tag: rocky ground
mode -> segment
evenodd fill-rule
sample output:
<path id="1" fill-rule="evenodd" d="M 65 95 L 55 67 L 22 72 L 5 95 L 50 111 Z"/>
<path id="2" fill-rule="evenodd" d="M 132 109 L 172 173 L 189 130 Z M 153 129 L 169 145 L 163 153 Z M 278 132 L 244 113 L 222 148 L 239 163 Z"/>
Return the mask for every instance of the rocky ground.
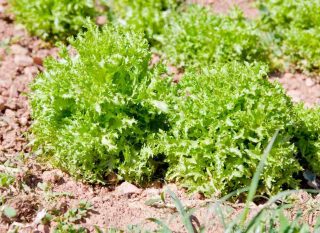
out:
<path id="1" fill-rule="evenodd" d="M 30 153 L 28 145 L 28 129 L 31 124 L 30 113 L 27 94 L 29 90 L 28 85 L 38 73 L 43 70 L 43 59 L 48 56 L 56 56 L 57 49 L 46 43 L 36 38 L 28 36 L 23 27 L 14 24 L 13 17 L 5 13 L 7 5 L 5 1 L 0 0 L 0 172 L 12 173 L 16 178 L 11 188 L 0 188 L 0 202 L 4 202 L 16 210 L 16 216 L 10 219 L 4 216 L 0 217 L 0 233 L 19 227 L 18 232 L 48 232 L 63 220 L 80 223 L 93 233 L 95 225 L 104 228 L 111 228 L 126 229 L 128 225 L 139 225 L 146 229 L 155 229 L 155 224 L 147 220 L 148 217 L 163 219 L 177 232 L 182 232 L 181 222 L 172 202 L 165 203 L 157 202 L 153 205 L 146 203 L 155 198 L 159 198 L 160 194 L 167 188 L 174 191 L 187 207 L 197 207 L 196 215 L 201 223 L 210 222 L 210 227 L 216 231 L 222 228 L 214 213 L 203 206 L 214 200 L 204 200 L 200 194 L 189 197 L 183 189 L 179 189 L 173 184 L 164 185 L 156 184 L 152 187 L 143 190 L 125 182 L 116 187 L 90 186 L 74 180 L 61 171 L 53 169 L 42 163 L 36 161 L 36 155 Z M 279 80 L 287 90 L 288 94 L 297 102 L 302 101 L 308 106 L 320 104 L 320 85 L 310 78 L 303 75 L 286 73 L 279 76 Z M 210 1 L 218 12 L 224 12 L 231 4 L 238 3 L 246 12 L 250 16 L 254 16 L 256 10 L 246 1 L 223 1 Z M 299 196 L 301 203 L 314 203 L 316 199 L 312 199 L 309 195 L 304 193 Z M 87 200 L 92 204 L 92 208 L 86 207 L 81 213 L 81 200 Z M 240 205 L 228 205 L 235 215 L 243 207 Z M 50 213 L 54 218 L 49 221 L 39 221 L 46 213 Z M 70 216 L 65 215 L 73 209 L 77 218 L 70 220 Z M 308 214 L 308 221 L 313 222 L 315 213 L 309 218 Z M 258 210 L 259 205 L 252 208 Z"/>

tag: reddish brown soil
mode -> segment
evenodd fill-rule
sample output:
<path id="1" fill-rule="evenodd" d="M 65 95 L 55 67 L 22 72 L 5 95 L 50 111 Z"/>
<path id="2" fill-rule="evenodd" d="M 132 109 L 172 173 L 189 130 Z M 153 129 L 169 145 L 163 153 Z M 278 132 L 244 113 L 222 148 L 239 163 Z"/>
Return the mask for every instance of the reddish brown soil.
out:
<path id="1" fill-rule="evenodd" d="M 239 7 L 244 13 L 248 18 L 253 18 L 257 16 L 258 16 L 259 12 L 258 11 L 254 6 L 254 0 L 187 0 L 191 3 L 195 3 L 212 7 L 213 10 L 218 13 L 227 13 L 231 8 L 235 7 Z"/>
<path id="2" fill-rule="evenodd" d="M 273 75 L 271 79 L 272 80 L 276 80 L 280 82 L 287 91 L 287 93 L 292 99 L 295 103 L 301 102 L 305 103 L 305 106 L 310 107 L 320 106 L 320 84 L 315 81 L 317 79 L 309 77 L 305 75 L 301 74 L 284 73 L 284 74 L 277 75 Z"/>
<path id="3" fill-rule="evenodd" d="M 126 183 L 114 188 L 110 187 L 92 186 L 75 181 L 66 174 L 35 161 L 34 155 L 28 152 L 26 133 L 31 123 L 28 100 L 25 94 L 29 91 L 28 85 L 42 68 L 42 61 L 46 56 L 56 55 L 57 49 L 51 47 L 39 39 L 28 36 L 24 29 L 20 26 L 13 24 L 13 18 L 4 12 L 7 6 L 5 1 L 0 0 L 0 139 L 0 172 L 8 170 L 14 174 L 17 181 L 9 188 L 0 188 L 0 196 L 5 197 L 6 204 L 14 207 L 17 211 L 16 218 L 8 219 L 3 216 L 0 220 L 0 233 L 8 231 L 19 225 L 19 232 L 49 232 L 56 225 L 55 220 L 46 225 L 35 222 L 36 216 L 43 210 L 47 211 L 58 210 L 62 213 L 78 204 L 80 200 L 85 199 L 92 203 L 93 207 L 88 216 L 84 217 L 81 224 L 93 233 L 95 224 L 102 228 L 113 228 L 126 229 L 128 225 L 138 224 L 145 229 L 155 229 L 156 225 L 145 219 L 152 217 L 162 219 L 177 232 L 184 232 L 177 212 L 170 201 L 165 204 L 160 202 L 154 206 L 148 206 L 144 202 L 156 197 L 165 189 L 169 188 L 174 191 L 187 207 L 197 207 L 196 215 L 201 223 L 206 223 L 208 232 L 222 232 L 222 228 L 214 213 L 203 207 L 210 200 L 202 200 L 202 195 L 187 196 L 186 192 L 172 184 L 162 187 L 156 187 L 143 190 Z M 280 81 L 288 91 L 295 101 L 305 101 L 309 106 L 319 103 L 320 86 L 307 77 L 300 75 L 284 74 Z M 248 9 L 246 14 L 251 15 L 251 6 L 246 3 L 249 1 L 211 1 L 218 12 L 225 12 L 232 4 L 239 3 L 241 8 Z M 241 205 L 233 206 L 232 210 L 235 214 L 241 209 Z M 50 186 L 43 191 L 40 185 L 46 183 Z M 260 206 L 253 206 L 253 212 L 258 210 Z M 310 222 L 314 222 L 313 215 Z"/>

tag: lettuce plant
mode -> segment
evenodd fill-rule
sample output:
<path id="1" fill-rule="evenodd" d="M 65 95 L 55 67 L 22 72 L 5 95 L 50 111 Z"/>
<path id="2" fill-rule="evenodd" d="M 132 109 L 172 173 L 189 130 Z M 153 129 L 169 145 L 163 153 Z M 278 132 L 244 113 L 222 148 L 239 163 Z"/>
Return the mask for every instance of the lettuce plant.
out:
<path id="1" fill-rule="evenodd" d="M 28 31 L 32 34 L 40 37 L 46 40 L 54 41 L 61 40 L 66 40 L 67 37 L 75 35 L 82 29 L 87 17 L 92 18 L 96 16 L 97 12 L 95 8 L 95 2 L 92 0 L 9 0 L 12 7 L 12 10 L 16 17 L 17 21 L 25 25 Z"/>
<path id="2" fill-rule="evenodd" d="M 58 60 L 50 59 L 46 61 L 46 71 L 38 76 L 32 86 L 31 102 L 34 121 L 32 131 L 35 136 L 34 149 L 46 154 L 53 164 L 64 169 L 74 176 L 82 178 L 90 182 L 102 182 L 109 173 L 116 172 L 127 180 L 141 183 L 151 178 L 161 164 L 161 159 L 156 158 L 148 144 L 156 139 L 158 130 L 165 130 L 169 127 L 166 118 L 166 105 L 161 102 L 162 95 L 167 95 L 166 88 L 167 83 L 158 77 L 162 67 L 148 68 L 151 55 L 147 43 L 142 34 L 137 34 L 121 27 L 104 27 L 101 31 L 93 26 L 89 26 L 88 32 L 79 34 L 77 39 L 69 41 L 78 54 L 70 56 L 64 47 Z"/>
<path id="3" fill-rule="evenodd" d="M 295 106 L 295 111 L 298 117 L 298 122 L 299 126 L 296 129 L 295 136 L 296 144 L 299 149 L 299 156 L 300 162 L 304 168 L 309 170 L 318 175 L 320 175 L 320 167 L 318 162 L 320 159 L 320 109 L 319 107 L 311 109 L 306 109 L 303 105 Z"/>
<path id="4" fill-rule="evenodd" d="M 273 47 L 275 52 L 273 52 L 274 60 L 285 68 L 289 68 L 309 73 L 319 73 L 320 67 L 320 45 L 319 41 L 320 27 L 320 1 L 288 0 L 268 0 L 266 1 L 259 1 L 259 6 L 261 10 L 260 26 L 266 33 L 262 36 L 265 37 L 267 33 L 271 39 L 270 47 Z"/>
<path id="5" fill-rule="evenodd" d="M 155 36 L 162 34 L 163 28 L 167 21 L 170 15 L 175 11 L 177 7 L 181 4 L 182 0 L 155 0 L 151 1 L 137 0 L 134 1 L 130 0 L 112 0 L 107 2 L 108 7 L 109 6 L 113 16 L 113 21 L 117 24 L 126 25 L 139 31 L 144 32 L 147 38 L 151 44 L 155 43 Z"/>
<path id="6" fill-rule="evenodd" d="M 258 5 L 261 11 L 264 22 L 268 24 L 267 26 L 275 29 L 278 27 L 288 28 L 295 27 L 293 28 L 307 29 L 314 28 L 318 26 L 320 22 L 320 2 L 317 0 L 306 1 L 302 0 L 265 0 L 261 1 L 258 1 Z"/>
<path id="7" fill-rule="evenodd" d="M 256 61 L 268 62 L 267 50 L 262 42 L 253 22 L 247 20 L 240 11 L 236 9 L 227 16 L 217 15 L 206 8 L 195 5 L 191 5 L 181 12 L 177 12 L 171 16 L 169 22 L 165 27 L 162 38 L 159 38 L 162 45 L 159 50 L 163 53 L 168 60 L 178 66 L 186 66 L 190 65 L 203 66 L 216 62 L 243 61 L 251 62 Z"/>
<path id="8" fill-rule="evenodd" d="M 301 167 L 297 159 L 297 148 L 294 143 L 295 138 L 296 116 L 291 102 L 279 84 L 272 84 L 264 77 L 266 72 L 257 65 L 242 65 L 238 63 L 229 63 L 224 65 L 216 65 L 212 68 L 204 70 L 200 73 L 188 72 L 176 86 L 173 90 L 177 99 L 169 118 L 171 128 L 170 132 L 163 132 L 161 141 L 155 145 L 161 152 L 167 155 L 166 160 L 168 166 L 167 179 L 177 181 L 192 191 L 198 191 L 208 195 L 217 194 L 226 194 L 239 188 L 249 186 L 264 150 L 277 129 L 281 131 L 269 156 L 261 178 L 261 183 L 258 190 L 259 194 L 278 192 L 284 185 L 295 188 L 299 182 L 292 176 L 300 171 Z"/>

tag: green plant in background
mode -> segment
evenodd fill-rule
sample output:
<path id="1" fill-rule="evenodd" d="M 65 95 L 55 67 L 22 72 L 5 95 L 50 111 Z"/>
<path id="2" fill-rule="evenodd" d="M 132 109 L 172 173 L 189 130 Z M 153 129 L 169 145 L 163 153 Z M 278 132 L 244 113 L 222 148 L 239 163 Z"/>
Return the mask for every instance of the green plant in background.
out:
<path id="1" fill-rule="evenodd" d="M 296 132 L 295 134 L 296 140 L 295 144 L 299 149 L 300 156 L 299 154 L 300 162 L 304 168 L 309 170 L 313 172 L 318 175 L 320 174 L 320 167 L 318 161 L 320 161 L 320 123 L 319 125 L 320 119 L 320 108 L 318 107 L 311 109 L 307 109 L 302 104 L 295 106 L 295 111 L 298 117 L 298 127 L 296 127 Z"/>
<path id="2" fill-rule="evenodd" d="M 58 223 L 54 230 L 52 231 L 55 233 L 82 233 L 89 232 L 84 228 L 78 225 L 80 221 L 86 219 L 87 216 L 88 218 L 89 211 L 93 208 L 90 203 L 84 200 L 81 200 L 78 205 L 77 207 L 70 209 L 65 213 L 61 216 L 56 217 L 56 218 L 52 220 Z"/>
<path id="3" fill-rule="evenodd" d="M 182 0 L 155 0 L 151 1 L 139 0 L 131 1 L 133 0 L 113 0 L 105 2 L 111 8 L 111 13 L 114 23 L 122 25 L 126 25 L 140 32 L 144 32 L 148 40 L 151 44 L 155 43 L 155 36 L 162 34 L 163 28 L 171 14 L 175 11 L 180 4 L 181 4 Z"/>
<path id="4" fill-rule="evenodd" d="M 78 207 L 70 209 L 62 216 L 62 220 L 70 223 L 74 223 L 78 222 L 83 219 L 84 219 L 88 216 L 88 212 L 93 208 L 91 204 L 88 202 L 84 200 L 81 200 L 78 205 Z"/>
<path id="5" fill-rule="evenodd" d="M 260 24 L 260 28 L 265 32 L 262 38 L 269 37 L 269 46 L 274 50 L 271 58 L 276 65 L 288 68 L 299 70 L 305 72 L 319 73 L 320 67 L 320 16 L 320 1 L 316 0 L 311 1 L 297 0 L 269 0 L 265 1 L 259 1 L 259 7 L 261 11 Z"/>
<path id="6" fill-rule="evenodd" d="M 78 52 L 75 56 L 70 56 L 65 47 L 62 51 L 60 60 L 49 59 L 45 63 L 46 71 L 38 76 L 32 86 L 31 99 L 33 122 L 32 131 L 35 136 L 34 149 L 40 149 L 55 165 L 64 169 L 74 176 L 81 177 L 90 182 L 102 182 L 109 173 L 114 171 L 129 181 L 142 183 L 153 178 L 154 173 L 161 164 L 161 159 L 155 158 L 152 149 L 147 145 L 157 139 L 158 130 L 166 130 L 169 126 L 166 119 L 167 105 L 161 101 L 164 95 L 168 95 L 167 84 L 160 76 L 161 67 L 148 68 L 151 55 L 147 43 L 142 34 L 137 34 L 128 29 L 110 26 L 105 27 L 101 30 L 94 26 L 90 25 L 87 32 L 79 34 L 77 39 L 70 41 L 71 46 Z"/>
<path id="7" fill-rule="evenodd" d="M 180 66 L 184 66 L 195 65 L 199 67 L 218 62 L 226 62 L 233 61 L 250 62 L 257 61 L 268 62 L 268 57 L 267 50 L 261 42 L 260 35 L 257 31 L 255 24 L 245 18 L 240 10 L 234 9 L 228 16 L 216 15 L 209 9 L 195 5 L 190 5 L 184 11 L 175 13 L 171 17 L 169 22 L 165 27 L 162 37 L 157 37 L 162 44 L 159 48 L 159 52 L 165 55 L 168 60 L 174 64 Z"/>
<path id="8" fill-rule="evenodd" d="M 15 180 L 15 178 L 9 174 L 5 173 L 2 173 L 1 171 L 0 176 L 0 188 L 5 187 L 7 187 L 12 184 Z"/>
<path id="9" fill-rule="evenodd" d="M 63 223 L 59 223 L 53 231 L 53 233 L 84 233 L 89 232 L 85 228 L 73 225 L 73 224 L 62 222 Z"/>
<path id="10" fill-rule="evenodd" d="M 60 40 L 65 41 L 67 37 L 76 35 L 80 31 L 82 30 L 87 17 L 94 18 L 97 14 L 95 7 L 95 2 L 92 0 L 9 0 L 12 7 L 12 10 L 16 17 L 17 21 L 25 25 L 28 31 L 32 34 L 40 37 L 46 40 L 52 41 L 56 41 Z"/>
<path id="11" fill-rule="evenodd" d="M 298 181 L 292 176 L 302 170 L 296 156 L 297 149 L 293 143 L 296 124 L 295 114 L 292 103 L 279 84 L 271 84 L 265 77 L 267 72 L 259 65 L 244 65 L 234 62 L 223 65 L 218 64 L 199 73 L 191 71 L 184 75 L 180 82 L 171 90 L 176 98 L 174 102 L 173 111 L 169 111 L 169 120 L 171 127 L 169 133 L 165 132 L 155 146 L 162 153 L 166 154 L 166 161 L 169 165 L 167 175 L 168 180 L 177 180 L 181 185 L 186 187 L 193 192 L 201 192 L 208 196 L 215 194 L 226 194 L 236 189 L 249 186 L 254 173 L 261 158 L 262 153 L 276 129 L 280 129 L 280 133 L 268 160 L 264 171 L 261 177 L 261 184 L 257 192 L 258 194 L 278 192 L 282 186 L 297 187 Z"/>
<path id="12" fill-rule="evenodd" d="M 308 29 L 315 28 L 319 25 L 320 21 L 320 17 L 319 13 L 320 9 L 320 2 L 317 0 L 306 1 L 302 0 L 266 0 L 262 1 L 258 1 L 258 5 L 261 11 L 264 22 L 268 24 L 264 26 L 271 27 L 272 29 L 276 29 L 279 27 L 288 29 L 293 28 Z"/>

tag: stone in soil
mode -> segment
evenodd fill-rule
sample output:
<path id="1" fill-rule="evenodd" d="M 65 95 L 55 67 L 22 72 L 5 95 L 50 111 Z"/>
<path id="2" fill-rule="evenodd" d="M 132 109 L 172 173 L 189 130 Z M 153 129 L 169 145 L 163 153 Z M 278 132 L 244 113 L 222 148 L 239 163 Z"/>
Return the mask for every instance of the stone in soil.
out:
<path id="1" fill-rule="evenodd" d="M 28 49 L 21 46 L 17 44 L 15 44 L 10 47 L 11 54 L 16 55 L 27 55 L 28 53 Z"/>
<path id="2" fill-rule="evenodd" d="M 128 182 L 124 182 L 116 188 L 116 193 L 118 193 L 120 195 L 124 195 L 139 194 L 143 191 L 142 190 L 138 188 L 134 185 Z"/>
<path id="3" fill-rule="evenodd" d="M 33 64 L 33 60 L 30 56 L 24 55 L 17 55 L 14 57 L 14 61 L 16 65 L 21 66 L 25 66 L 23 67 L 29 66 Z"/>
<path id="4" fill-rule="evenodd" d="M 52 184 L 60 182 L 63 178 L 63 174 L 60 170 L 56 169 L 49 171 L 44 171 L 42 175 L 42 177 L 43 181 L 48 183 L 52 183 Z"/>

